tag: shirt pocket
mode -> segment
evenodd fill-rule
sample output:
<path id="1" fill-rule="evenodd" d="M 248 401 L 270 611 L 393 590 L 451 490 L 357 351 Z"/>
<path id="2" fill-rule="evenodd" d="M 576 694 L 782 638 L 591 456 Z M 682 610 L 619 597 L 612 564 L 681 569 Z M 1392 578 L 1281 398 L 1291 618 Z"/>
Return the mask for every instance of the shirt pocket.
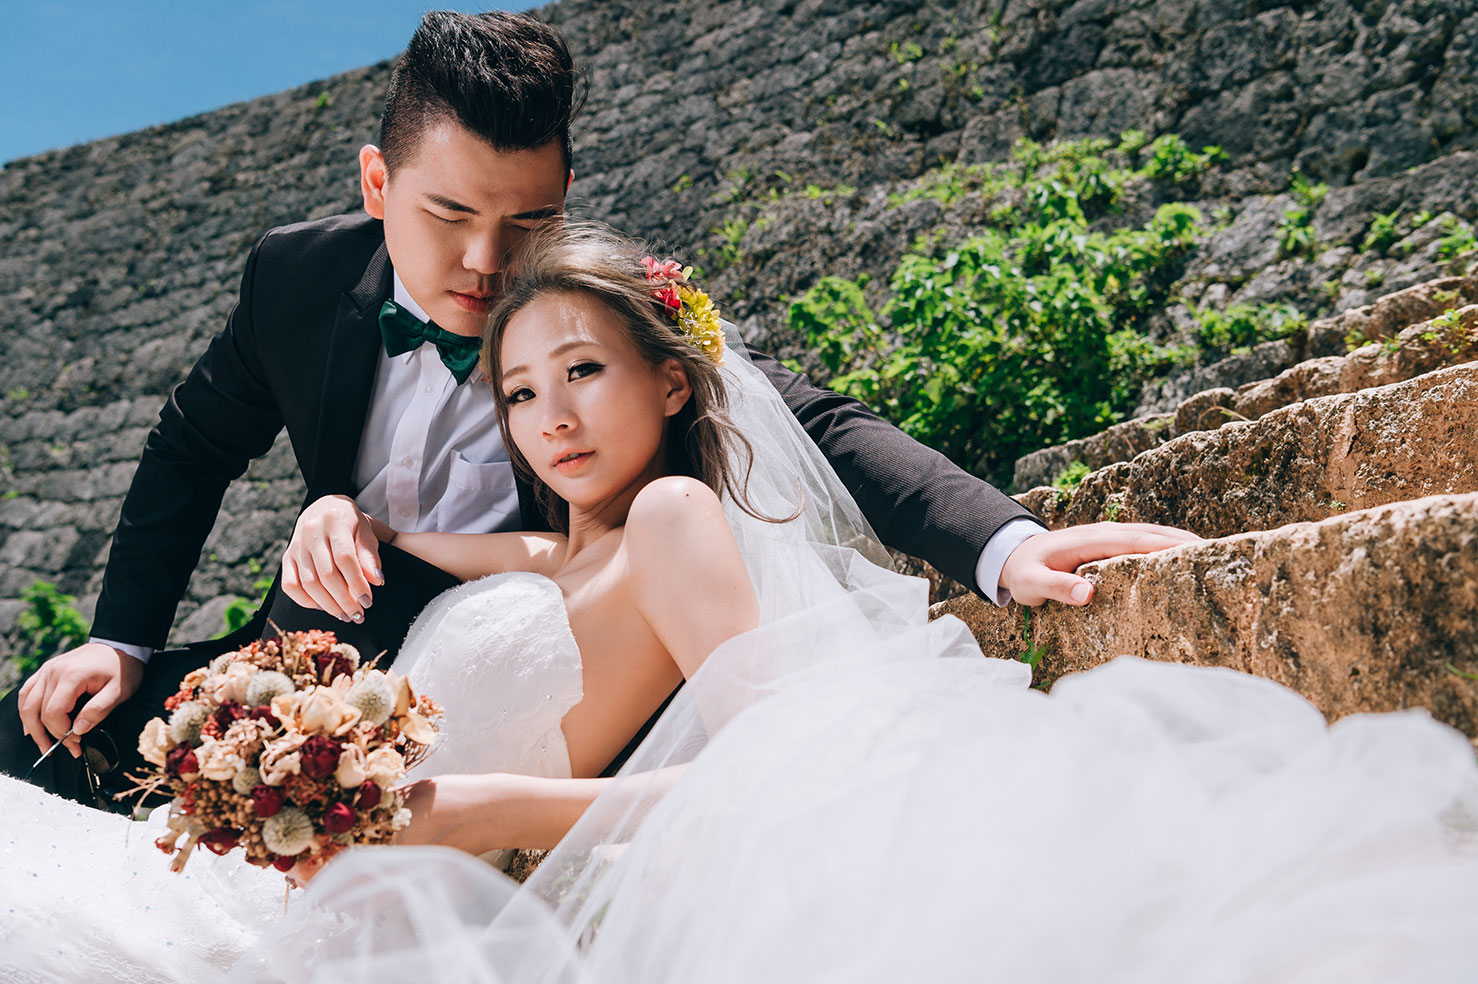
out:
<path id="1" fill-rule="evenodd" d="M 451 488 L 468 491 L 504 491 L 516 488 L 516 480 L 512 462 L 505 460 L 497 460 L 489 462 L 474 462 L 464 458 L 460 452 L 452 452 L 448 483 Z"/>

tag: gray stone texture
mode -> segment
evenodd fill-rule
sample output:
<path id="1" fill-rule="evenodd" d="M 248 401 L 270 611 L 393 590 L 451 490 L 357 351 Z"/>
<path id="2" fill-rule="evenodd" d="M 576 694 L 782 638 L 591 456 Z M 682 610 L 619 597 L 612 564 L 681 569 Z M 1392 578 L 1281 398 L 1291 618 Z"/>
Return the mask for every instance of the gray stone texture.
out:
<path id="1" fill-rule="evenodd" d="M 888 198 L 940 163 L 999 159 L 1018 135 L 1046 140 L 1140 128 L 1225 147 L 1230 160 L 1199 187 L 1206 208 L 1229 207 L 1233 221 L 1190 262 L 1188 288 L 1234 300 L 1288 299 L 1318 304 L 1328 278 L 1348 286 L 1332 303 L 1338 310 L 1367 301 L 1372 268 L 1390 289 L 1432 278 L 1445 266 L 1427 229 L 1410 233 L 1403 249 L 1375 259 L 1352 254 L 1373 209 L 1422 208 L 1478 219 L 1478 86 L 1473 79 L 1478 0 L 1434 3 L 1425 0 L 1226 3 L 1215 0 L 1000 0 L 859 3 L 715 0 L 699 5 L 567 0 L 543 12 L 565 31 L 590 80 L 590 102 L 576 129 L 574 207 L 632 232 L 668 242 L 710 268 L 714 292 L 751 337 L 785 355 L 804 354 L 785 330 L 785 301 L 824 274 L 874 274 L 874 291 L 919 234 L 963 235 L 978 227 L 990 204 L 975 196 L 945 207 L 928 199 L 890 208 Z M 90 612 L 111 529 L 144 434 L 163 400 L 220 326 L 233 301 L 247 249 L 268 227 L 357 208 L 356 149 L 373 138 L 390 64 L 383 63 L 171 124 L 6 163 L 0 174 L 0 290 L 9 302 L 0 331 L 0 606 L 36 577 L 55 580 Z M 261 567 L 272 571 L 303 492 L 288 449 L 280 445 L 233 487 L 178 616 L 224 594 L 251 595 Z M 1267 252 L 1293 166 L 1335 186 L 1315 214 L 1319 236 L 1333 246 L 1319 261 L 1279 260 Z M 740 236 L 736 261 L 719 270 L 720 228 L 736 204 L 763 201 L 763 214 Z M 795 192 L 809 183 L 856 190 L 813 199 Z M 1230 384 L 1271 376 L 1286 363 Z"/>

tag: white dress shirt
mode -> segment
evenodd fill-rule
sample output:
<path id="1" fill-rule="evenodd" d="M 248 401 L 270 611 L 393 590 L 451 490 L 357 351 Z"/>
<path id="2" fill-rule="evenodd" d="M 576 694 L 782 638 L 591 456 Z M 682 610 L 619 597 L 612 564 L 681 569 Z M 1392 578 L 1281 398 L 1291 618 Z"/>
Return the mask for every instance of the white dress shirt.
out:
<path id="1" fill-rule="evenodd" d="M 476 369 L 464 384 L 457 385 L 433 344 L 426 343 L 409 352 L 390 358 L 382 347 L 355 467 L 356 502 L 361 510 L 398 531 L 430 531 L 475 533 L 520 529 L 519 503 L 513 467 L 501 435 L 491 383 Z M 999 606 L 1010 602 L 1010 592 L 999 587 L 999 577 L 1009 554 L 1027 538 L 1043 530 L 1035 521 L 1020 518 L 1009 521 L 989 539 L 976 565 L 976 579 L 986 597 Z M 431 320 L 394 274 L 394 302 L 423 321 Z M 101 642 L 147 663 L 152 648 L 94 637 L 90 641 Z"/>
<path id="2" fill-rule="evenodd" d="M 474 533 L 519 529 L 519 506 L 513 467 L 500 433 L 492 384 L 477 369 L 460 387 L 442 361 L 434 345 L 427 343 L 394 358 L 381 352 L 354 473 L 357 503 L 364 512 L 398 531 L 430 531 Z M 405 289 L 397 273 L 394 279 L 395 303 L 425 322 L 430 319 Z"/>

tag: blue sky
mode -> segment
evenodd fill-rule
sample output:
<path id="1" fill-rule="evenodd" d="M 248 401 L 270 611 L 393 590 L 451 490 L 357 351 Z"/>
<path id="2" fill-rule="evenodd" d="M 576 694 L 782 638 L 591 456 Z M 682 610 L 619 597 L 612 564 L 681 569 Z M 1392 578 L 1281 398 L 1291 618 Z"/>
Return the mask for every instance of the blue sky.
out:
<path id="1" fill-rule="evenodd" d="M 30 0 L 6 0 L 0 44 L 0 162 L 165 122 L 292 87 L 387 58 L 401 51 L 425 9 L 529 9 L 531 3 L 459 3 L 452 0 Z"/>

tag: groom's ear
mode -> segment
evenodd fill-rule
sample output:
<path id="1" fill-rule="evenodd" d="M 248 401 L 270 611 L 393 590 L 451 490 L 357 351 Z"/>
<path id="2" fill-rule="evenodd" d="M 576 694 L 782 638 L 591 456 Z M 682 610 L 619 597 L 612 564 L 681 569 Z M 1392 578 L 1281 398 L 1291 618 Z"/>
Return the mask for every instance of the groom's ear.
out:
<path id="1" fill-rule="evenodd" d="M 388 168 L 381 150 L 376 146 L 367 144 L 359 151 L 359 160 L 361 172 L 361 188 L 364 210 L 372 217 L 383 221 L 385 216 L 385 189 L 388 178 Z"/>
<path id="2" fill-rule="evenodd" d="M 567 172 L 566 191 L 567 196 L 569 189 L 572 185 L 574 178 L 574 173 L 572 169 Z"/>

